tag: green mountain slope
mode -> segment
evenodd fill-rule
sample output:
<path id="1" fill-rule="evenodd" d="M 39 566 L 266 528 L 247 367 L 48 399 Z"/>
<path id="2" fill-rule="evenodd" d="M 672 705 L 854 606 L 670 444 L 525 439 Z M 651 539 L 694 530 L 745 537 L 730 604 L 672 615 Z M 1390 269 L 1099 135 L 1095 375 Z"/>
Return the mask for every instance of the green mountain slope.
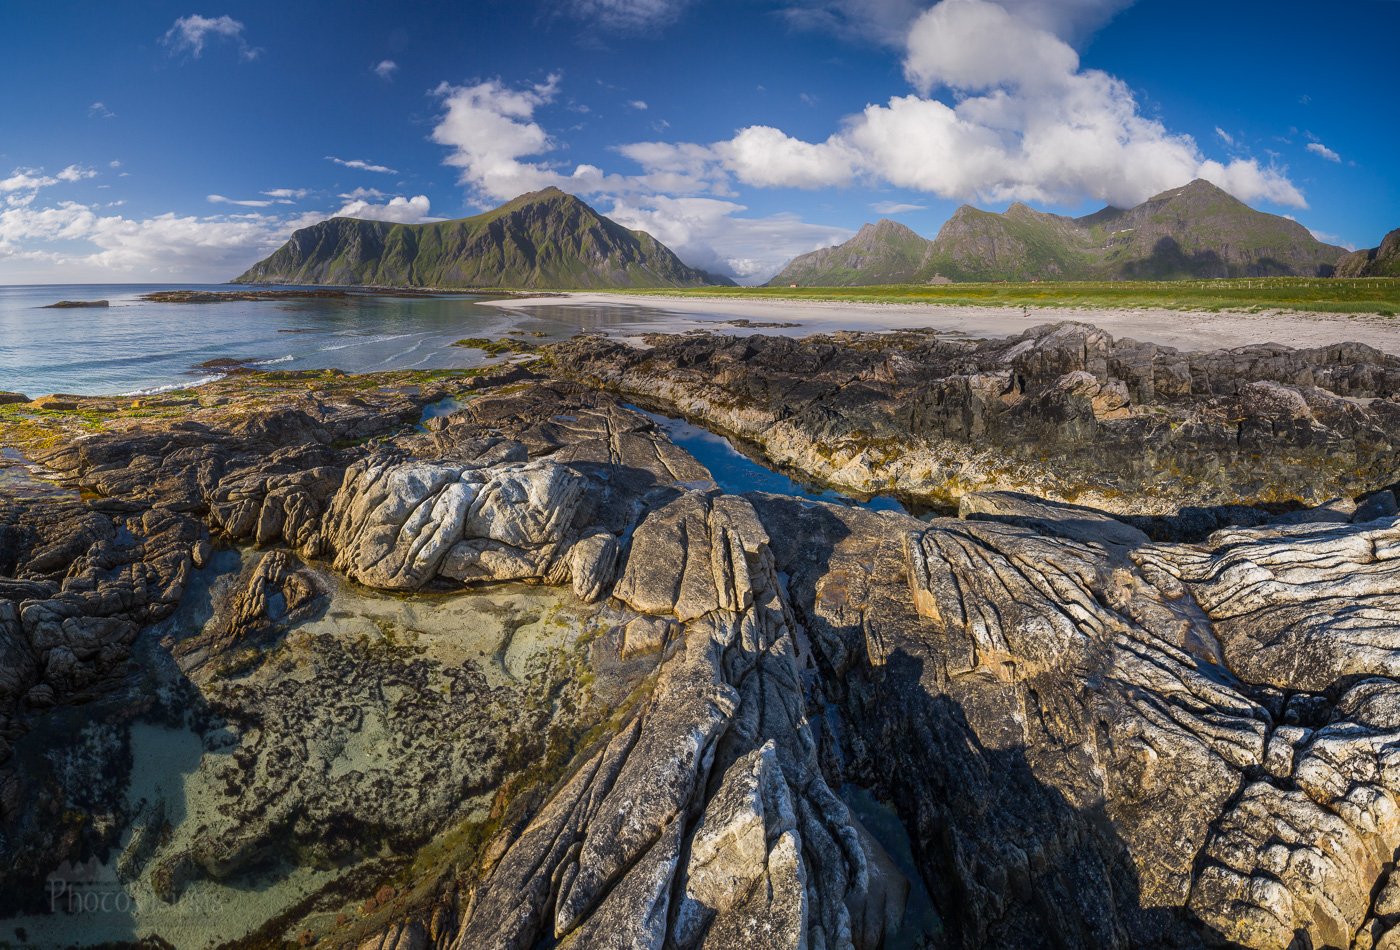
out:
<path id="1" fill-rule="evenodd" d="M 495 287 L 528 288 L 686 287 L 725 282 L 684 264 L 674 253 L 646 232 L 628 230 L 600 214 L 579 199 L 554 187 L 516 198 L 494 210 L 469 218 L 412 225 L 348 218 L 333 218 L 295 232 L 284 246 L 237 278 L 234 283 L 258 283 L 459 288 Z"/>
<path id="2" fill-rule="evenodd" d="M 785 286 L 794 283 L 807 286 L 846 286 L 866 284 L 894 284 L 912 282 L 926 254 L 930 242 L 902 224 L 883 218 L 876 223 L 864 225 L 854 238 L 839 246 L 822 249 L 797 257 L 769 282 L 772 286 Z"/>
<path id="3" fill-rule="evenodd" d="M 1347 255 L 1337 264 L 1336 277 L 1400 277 L 1400 228 L 1387 233 L 1377 248 L 1358 250 Z"/>
<path id="4" fill-rule="evenodd" d="M 1305 227 L 1290 219 L 1257 211 L 1212 184 L 1198 180 L 1183 187 L 1164 192 L 1127 211 L 1109 208 L 1077 221 L 1091 234 L 1093 244 L 1103 249 L 1103 264 L 1108 276 L 1132 279 L 1171 279 L 1211 277 L 1328 276 L 1346 250 L 1317 241 Z"/>
<path id="5" fill-rule="evenodd" d="M 1331 273 L 1345 249 L 1318 242 L 1303 226 L 1287 218 L 1256 211 L 1212 184 L 1200 180 L 1155 196 L 1132 209 L 1109 208 L 1079 219 L 1038 212 L 1019 202 L 1002 214 L 961 206 L 930 242 L 904 227 L 864 229 L 849 243 L 798 257 L 769 283 L 773 285 L 838 286 L 950 280 L 975 281 L 1165 279 L 1261 276 L 1325 276 Z M 922 252 L 916 267 L 907 266 L 920 247 Z"/>
<path id="6" fill-rule="evenodd" d="M 945 224 L 930 246 L 918 275 L 918 283 L 942 277 L 957 281 L 1042 280 L 1082 279 L 1092 272 L 1093 255 L 1086 236 L 1073 219 L 1035 211 L 1024 204 L 1015 203 L 1003 215 L 962 206 Z"/>

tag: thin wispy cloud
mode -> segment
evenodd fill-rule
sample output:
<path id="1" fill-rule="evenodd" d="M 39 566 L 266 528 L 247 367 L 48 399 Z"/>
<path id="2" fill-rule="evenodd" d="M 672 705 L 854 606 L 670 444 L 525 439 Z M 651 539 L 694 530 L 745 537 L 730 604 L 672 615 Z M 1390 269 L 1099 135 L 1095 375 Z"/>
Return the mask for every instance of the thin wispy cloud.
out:
<path id="1" fill-rule="evenodd" d="M 88 114 L 90 118 L 100 118 L 104 119 L 115 118 L 116 114 L 108 109 L 106 105 L 101 101 L 95 101 L 88 107 Z"/>
<path id="2" fill-rule="evenodd" d="M 264 195 L 274 199 L 293 200 L 298 200 L 306 198 L 310 193 L 309 189 L 301 188 L 296 189 L 288 188 L 278 188 L 260 192 Z"/>
<path id="3" fill-rule="evenodd" d="M 559 10 L 575 19 L 608 31 L 627 33 L 641 32 L 668 26 L 680 17 L 691 4 L 691 0 L 565 0 Z"/>
<path id="4" fill-rule="evenodd" d="M 226 204 L 244 207 L 259 208 L 267 208 L 274 204 L 274 200 L 254 199 L 234 199 L 217 194 L 210 194 L 206 196 L 207 202 L 218 204 Z"/>
<path id="5" fill-rule="evenodd" d="M 399 68 L 397 63 L 389 59 L 384 59 L 371 69 L 379 78 L 387 81 L 392 79 Z"/>
<path id="6" fill-rule="evenodd" d="M 630 100 L 627 104 L 629 108 L 639 111 L 646 111 L 649 107 L 647 102 L 639 99 L 635 100 Z"/>
<path id="7" fill-rule="evenodd" d="M 876 202 L 870 205 L 871 210 L 882 215 L 893 215 L 926 210 L 926 206 L 912 203 L 890 202 Z"/>
<path id="8" fill-rule="evenodd" d="M 1353 243 L 1346 240 L 1339 235 L 1324 231 L 1308 228 L 1309 232 L 1315 239 L 1324 243 L 1343 247 L 1348 251 L 1353 251 L 1357 250 L 1357 246 Z"/>
<path id="9" fill-rule="evenodd" d="M 852 41 L 874 43 L 900 49 L 904 48 L 912 23 L 931 7 L 927 0 L 789 0 L 776 11 L 792 27 L 803 30 L 824 32 Z M 1132 5 L 1135 0 L 999 0 L 999 5 L 1016 17 L 1071 43 L 1081 42 L 1102 27 L 1118 13 Z"/>
<path id="10" fill-rule="evenodd" d="M 1235 146 L 1236 142 L 1234 137 L 1219 126 L 1215 127 L 1215 133 L 1226 146 L 1231 147 Z"/>
<path id="11" fill-rule="evenodd" d="M 208 18 L 197 13 L 177 19 L 161 40 L 173 55 L 184 54 L 196 59 L 201 56 L 209 40 L 224 40 L 235 44 L 240 57 L 246 60 L 253 60 L 261 53 L 260 49 L 249 45 L 244 36 L 244 24 L 227 15 Z"/>
<path id="12" fill-rule="evenodd" d="M 387 197 L 386 193 L 383 192 L 378 189 L 358 187 L 350 192 L 339 194 L 338 197 L 346 200 L 377 199 Z"/>
<path id="13" fill-rule="evenodd" d="M 391 174 L 398 174 L 397 170 L 390 167 L 360 159 L 346 160 L 335 156 L 327 155 L 325 159 L 341 166 L 353 169 L 378 173 Z"/>

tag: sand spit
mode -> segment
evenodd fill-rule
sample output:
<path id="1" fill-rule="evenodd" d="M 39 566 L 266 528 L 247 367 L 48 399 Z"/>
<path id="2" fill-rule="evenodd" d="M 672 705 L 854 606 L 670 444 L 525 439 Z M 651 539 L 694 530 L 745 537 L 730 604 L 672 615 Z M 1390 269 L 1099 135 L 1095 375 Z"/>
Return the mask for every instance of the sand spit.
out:
<path id="1" fill-rule="evenodd" d="M 1007 337 L 1039 324 L 1068 320 L 1091 323 L 1113 335 L 1191 350 L 1211 350 L 1273 341 L 1299 349 L 1357 340 L 1389 353 L 1400 354 L 1400 320 L 1383 316 L 1292 311 L 1210 313 L 1164 309 L 1074 308 L 992 307 L 767 299 L 688 298 L 659 294 L 613 294 L 601 292 L 575 293 L 485 301 L 480 303 L 505 309 L 530 311 L 547 307 L 556 318 L 562 309 L 574 307 L 644 308 L 657 312 L 656 332 L 678 332 L 693 326 L 733 333 L 768 333 L 799 337 L 825 331 L 930 328 L 979 337 Z M 730 327 L 725 322 L 739 319 L 770 323 L 797 323 L 796 327 Z"/>

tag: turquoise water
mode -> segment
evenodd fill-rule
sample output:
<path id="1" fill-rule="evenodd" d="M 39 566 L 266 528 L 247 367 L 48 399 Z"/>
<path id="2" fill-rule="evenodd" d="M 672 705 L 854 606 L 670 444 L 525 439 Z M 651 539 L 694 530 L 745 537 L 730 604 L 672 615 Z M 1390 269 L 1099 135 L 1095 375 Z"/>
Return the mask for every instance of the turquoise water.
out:
<path id="1" fill-rule="evenodd" d="M 893 495 L 876 495 L 863 498 L 854 498 L 835 491 L 805 484 L 763 464 L 741 451 L 727 438 L 683 420 L 651 412 L 634 405 L 627 407 L 646 416 L 665 432 L 672 442 L 682 447 L 709 469 L 717 485 L 725 492 L 738 493 L 753 491 L 782 494 L 845 505 L 858 505 L 867 509 L 906 512 L 906 507 Z"/>

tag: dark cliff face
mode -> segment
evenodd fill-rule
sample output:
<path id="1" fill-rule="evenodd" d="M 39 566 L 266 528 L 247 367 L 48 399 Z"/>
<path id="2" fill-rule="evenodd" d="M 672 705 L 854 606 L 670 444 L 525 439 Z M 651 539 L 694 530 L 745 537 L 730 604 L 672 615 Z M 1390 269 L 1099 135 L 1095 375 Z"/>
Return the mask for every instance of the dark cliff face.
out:
<path id="1" fill-rule="evenodd" d="M 1337 266 L 1336 276 L 1357 278 L 1362 277 L 1400 277 L 1400 228 L 1388 233 L 1378 247 L 1355 251 L 1343 257 Z"/>
<path id="2" fill-rule="evenodd" d="M 285 246 L 238 278 L 235 283 L 347 284 L 416 287 L 501 287 L 524 288 L 657 287 L 703 286 L 716 280 L 680 261 L 675 254 L 648 234 L 626 230 L 575 197 L 553 188 L 519 197 L 497 209 L 471 218 L 412 225 L 336 217 L 296 232 Z"/>
<path id="3" fill-rule="evenodd" d="M 864 229 L 851 242 L 796 258 L 770 283 L 832 286 L 935 281 L 1178 279 L 1275 276 L 1329 276 L 1344 250 L 1318 241 L 1298 222 L 1254 210 L 1212 184 L 1200 180 L 1155 196 L 1131 209 L 1108 208 L 1078 219 L 1038 212 L 1019 202 L 1000 214 L 965 206 L 958 209 L 931 242 L 906 229 Z"/>

